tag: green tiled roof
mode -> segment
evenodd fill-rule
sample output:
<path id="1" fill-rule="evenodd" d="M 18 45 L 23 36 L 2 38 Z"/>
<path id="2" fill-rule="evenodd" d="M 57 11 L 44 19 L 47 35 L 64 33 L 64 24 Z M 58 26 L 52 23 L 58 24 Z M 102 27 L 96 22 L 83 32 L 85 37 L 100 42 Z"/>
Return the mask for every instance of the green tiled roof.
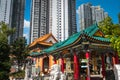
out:
<path id="1" fill-rule="evenodd" d="M 83 29 L 83 34 L 87 34 L 88 36 L 97 40 L 106 42 L 110 42 L 110 40 L 111 39 L 102 37 L 94 36 L 94 35 L 99 29 L 97 24 L 93 24 L 93 25 L 89 27 L 84 30 Z"/>
<path id="2" fill-rule="evenodd" d="M 73 43 L 75 41 L 80 37 L 81 33 L 79 32 L 75 34 L 74 34 L 71 36 L 66 40 L 65 39 L 65 43 L 59 47 L 63 47 Z"/>
<path id="3" fill-rule="evenodd" d="M 108 38 L 98 37 L 94 36 L 93 38 L 98 40 L 106 42 L 110 42 L 110 39 Z"/>
<path id="4" fill-rule="evenodd" d="M 42 52 L 42 53 L 47 52 L 45 53 L 49 53 L 49 52 L 54 50 L 58 48 L 56 47 L 62 43 L 59 42 L 57 43 L 56 43 L 52 46 L 47 49 L 44 49 Z"/>
<path id="5" fill-rule="evenodd" d="M 71 44 L 78 39 L 81 33 L 80 32 L 75 34 L 74 34 L 68 38 L 68 39 L 61 42 L 59 42 L 55 44 L 49 48 L 48 49 L 44 49 L 42 52 L 48 53 L 54 50 L 67 46 L 67 45 Z"/>
<path id="6" fill-rule="evenodd" d="M 89 36 L 93 36 L 95 32 L 97 32 L 99 29 L 97 24 L 92 24 L 94 25 L 87 27 L 84 31 L 83 29 L 83 33 L 88 35 Z"/>
<path id="7" fill-rule="evenodd" d="M 92 38 L 94 38 L 94 39 L 106 42 L 110 42 L 110 39 L 96 36 L 93 36 L 99 29 L 97 24 L 93 24 L 93 25 L 89 27 L 82 31 L 75 34 L 74 34 L 68 38 L 68 39 L 62 42 L 59 42 L 55 44 L 49 48 L 42 51 L 42 52 L 49 53 L 50 53 L 50 52 L 55 50 L 69 45 L 76 41 L 80 36 L 81 34 L 85 34 Z"/>
<path id="8" fill-rule="evenodd" d="M 91 26 L 82 31 L 75 34 L 74 34 L 67 39 L 61 42 L 55 43 L 54 45 L 47 49 L 45 49 L 42 51 L 40 52 L 42 53 L 34 53 L 31 55 L 36 55 L 45 53 L 49 53 L 53 51 L 64 47 L 69 45 L 73 43 L 77 40 L 78 40 L 80 36 L 84 34 L 94 39 L 105 42 L 110 42 L 110 39 L 102 37 L 94 36 L 94 35 L 99 29 L 97 24 L 95 24 Z"/>

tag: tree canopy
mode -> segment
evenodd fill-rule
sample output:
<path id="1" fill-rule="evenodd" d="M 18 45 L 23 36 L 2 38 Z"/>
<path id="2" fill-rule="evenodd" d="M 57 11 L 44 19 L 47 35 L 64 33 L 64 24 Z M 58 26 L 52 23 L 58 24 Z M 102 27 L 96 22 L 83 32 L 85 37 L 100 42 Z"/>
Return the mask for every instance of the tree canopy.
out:
<path id="1" fill-rule="evenodd" d="M 118 20 L 120 25 L 120 12 L 118 15 Z"/>
<path id="2" fill-rule="evenodd" d="M 8 80 L 9 78 L 10 66 L 11 68 L 10 61 L 10 57 L 9 59 L 10 51 L 10 45 L 8 43 L 8 36 L 12 34 L 13 32 L 14 34 L 14 29 L 8 28 L 10 27 L 6 26 L 8 25 L 3 22 L 0 22 L 0 80 Z"/>
<path id="3" fill-rule="evenodd" d="M 98 24 L 99 26 L 106 36 L 107 38 L 108 35 L 112 35 L 113 33 L 113 23 L 111 18 L 110 17 L 106 17 L 105 19 Z"/>
<path id="4" fill-rule="evenodd" d="M 9 36 L 13 34 L 15 31 L 15 29 L 9 28 L 8 25 L 3 22 L 0 22 L 0 80 L 9 80 L 9 76 L 10 70 L 12 64 L 10 63 L 14 63 L 10 60 L 14 58 L 14 61 L 15 59 L 18 63 L 19 70 L 20 68 L 19 66 L 25 65 L 25 61 L 28 53 L 28 49 L 27 47 L 25 38 L 23 37 L 18 38 L 11 44 L 8 43 Z M 20 73 L 21 75 L 21 70 Z"/>
<path id="5" fill-rule="evenodd" d="M 26 43 L 26 41 L 24 37 L 20 37 L 18 38 L 13 42 L 12 47 L 12 53 L 15 57 L 14 56 L 14 60 L 16 60 L 18 64 L 18 70 L 22 70 L 20 68 L 21 66 L 25 66 L 25 61 L 27 57 L 28 53 L 29 52 L 28 47 Z"/>
<path id="6" fill-rule="evenodd" d="M 15 32 L 15 28 L 13 29 L 8 27 L 8 25 L 3 22 L 0 22 L 0 36 L 1 34 L 0 38 L 0 42 L 8 42 L 8 36 L 9 36 Z"/>
<path id="7" fill-rule="evenodd" d="M 115 24 L 113 23 L 111 18 L 110 17 L 106 17 L 105 19 L 98 24 L 101 29 L 105 34 L 105 37 L 112 39 L 109 41 L 111 41 L 111 45 L 119 54 L 120 56 L 120 24 Z"/>

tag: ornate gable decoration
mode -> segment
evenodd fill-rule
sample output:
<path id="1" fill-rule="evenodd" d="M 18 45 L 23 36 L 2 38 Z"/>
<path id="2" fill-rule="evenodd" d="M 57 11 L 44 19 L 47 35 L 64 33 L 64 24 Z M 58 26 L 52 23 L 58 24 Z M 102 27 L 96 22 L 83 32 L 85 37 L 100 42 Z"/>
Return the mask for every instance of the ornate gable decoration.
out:
<path id="1" fill-rule="evenodd" d="M 37 44 L 45 46 L 51 46 L 55 43 L 58 42 L 52 34 L 52 33 L 48 34 L 47 34 L 33 41 L 29 46 L 29 48 L 30 48 L 37 45 Z"/>
<path id="2" fill-rule="evenodd" d="M 101 30 L 97 30 L 99 31 L 95 32 L 94 36 L 103 37 L 105 36 L 103 32 Z"/>

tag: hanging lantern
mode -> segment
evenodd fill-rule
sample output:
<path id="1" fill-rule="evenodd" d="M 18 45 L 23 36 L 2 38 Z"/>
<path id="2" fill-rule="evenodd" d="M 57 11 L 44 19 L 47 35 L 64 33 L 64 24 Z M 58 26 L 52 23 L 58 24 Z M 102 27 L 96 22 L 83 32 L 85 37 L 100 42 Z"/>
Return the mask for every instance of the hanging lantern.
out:
<path id="1" fill-rule="evenodd" d="M 89 59 L 89 52 L 86 52 L 85 57 L 86 55 L 86 59 Z"/>

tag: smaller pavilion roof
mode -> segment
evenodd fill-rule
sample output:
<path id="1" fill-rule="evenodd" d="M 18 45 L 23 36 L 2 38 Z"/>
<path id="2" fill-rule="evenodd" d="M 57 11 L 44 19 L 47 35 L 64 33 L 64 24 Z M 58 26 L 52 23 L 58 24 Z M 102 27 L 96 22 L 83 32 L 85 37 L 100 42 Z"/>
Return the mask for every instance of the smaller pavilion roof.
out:
<path id="1" fill-rule="evenodd" d="M 46 40 L 51 36 L 55 39 L 56 43 L 57 41 L 53 35 L 51 34 L 53 33 L 48 33 L 50 34 L 47 34 L 33 41 L 29 46 L 29 48 L 35 46 L 37 44 L 45 45 L 48 46 L 52 46 L 54 44 L 51 42 L 45 42 L 45 40 Z"/>

